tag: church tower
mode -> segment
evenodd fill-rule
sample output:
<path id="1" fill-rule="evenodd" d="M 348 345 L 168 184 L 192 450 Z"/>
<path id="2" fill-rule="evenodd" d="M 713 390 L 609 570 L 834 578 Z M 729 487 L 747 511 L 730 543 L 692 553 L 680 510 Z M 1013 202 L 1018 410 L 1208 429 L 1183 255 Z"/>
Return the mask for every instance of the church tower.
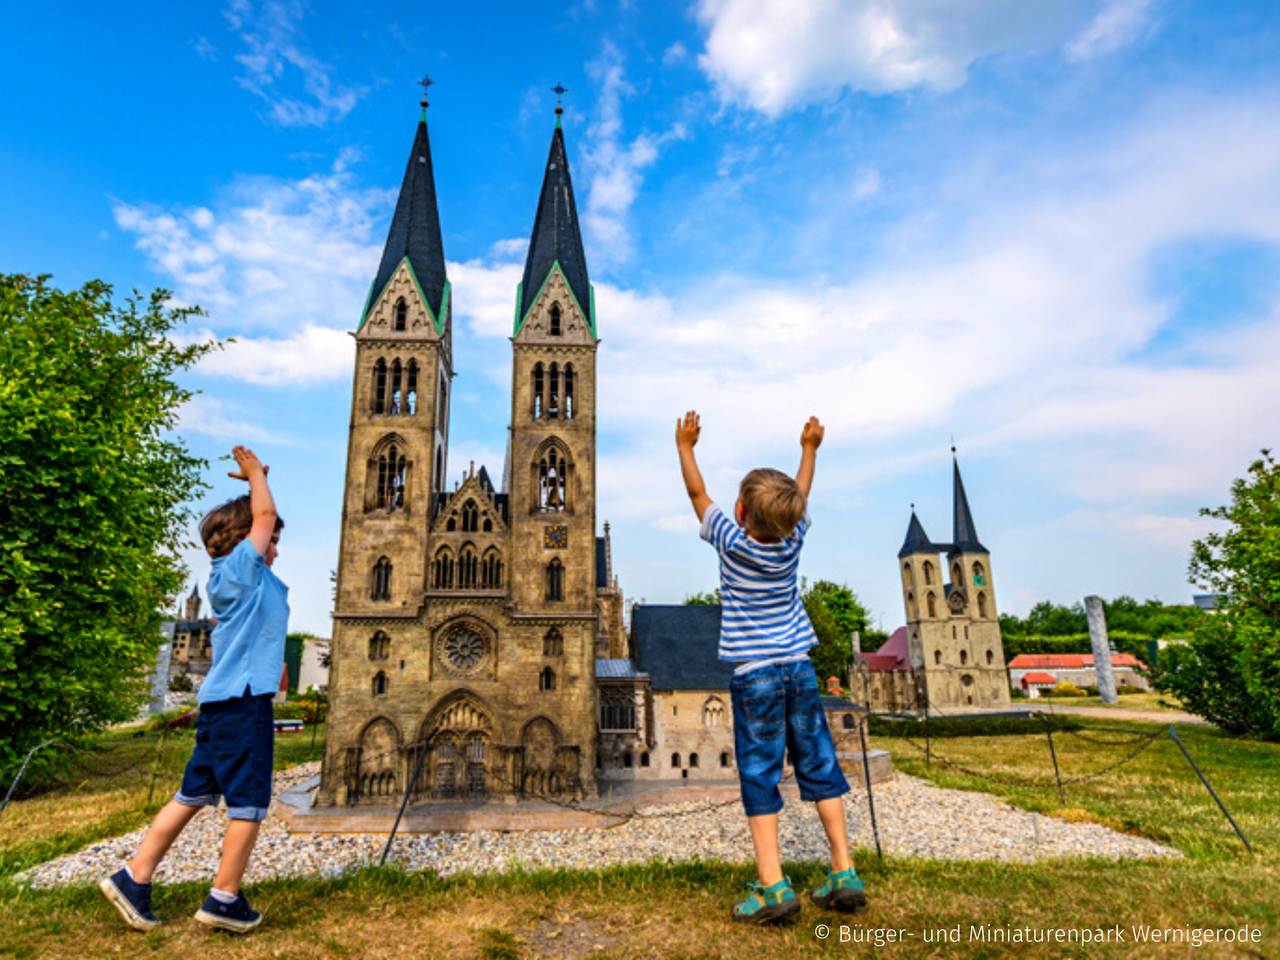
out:
<path id="1" fill-rule="evenodd" d="M 953 543 L 931 543 L 914 511 L 899 555 L 912 670 L 915 674 L 918 706 L 936 711 L 971 708 L 1001 708 L 1010 706 L 1009 691 L 991 573 L 990 554 L 978 539 L 957 462 L 953 460 Z M 939 561 L 943 550 L 946 554 L 946 566 Z"/>

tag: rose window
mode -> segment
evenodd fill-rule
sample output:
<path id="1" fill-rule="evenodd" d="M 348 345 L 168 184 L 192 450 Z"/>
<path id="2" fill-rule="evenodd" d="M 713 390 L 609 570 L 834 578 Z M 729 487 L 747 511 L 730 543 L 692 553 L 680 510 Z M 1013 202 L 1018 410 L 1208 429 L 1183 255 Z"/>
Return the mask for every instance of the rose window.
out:
<path id="1" fill-rule="evenodd" d="M 460 630 L 450 635 L 445 641 L 444 648 L 445 655 L 451 666 L 458 670 L 467 671 L 478 665 L 485 655 L 485 644 L 482 638 L 470 630 Z"/>

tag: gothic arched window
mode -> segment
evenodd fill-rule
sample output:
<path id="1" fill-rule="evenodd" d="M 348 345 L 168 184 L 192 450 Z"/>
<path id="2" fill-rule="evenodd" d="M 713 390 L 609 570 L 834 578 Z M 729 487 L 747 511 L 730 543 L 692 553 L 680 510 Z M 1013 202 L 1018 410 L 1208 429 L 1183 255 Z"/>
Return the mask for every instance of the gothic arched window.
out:
<path id="1" fill-rule="evenodd" d="M 563 641 L 561 633 L 558 629 L 553 627 L 544 637 L 544 656 L 552 657 L 555 656 L 561 656 L 563 652 Z"/>
<path id="2" fill-rule="evenodd" d="M 553 362 L 550 366 L 548 375 L 549 381 L 549 386 L 547 406 L 547 417 L 552 418 L 559 417 L 559 391 L 560 381 L 558 364 Z"/>
<path id="3" fill-rule="evenodd" d="M 923 569 L 925 585 L 932 585 L 933 566 L 930 561 L 925 561 L 923 565 Z"/>
<path id="4" fill-rule="evenodd" d="M 539 675 L 539 691 L 553 691 L 556 687 L 556 679 L 554 671 L 549 667 L 542 669 Z"/>
<path id="5" fill-rule="evenodd" d="M 407 305 L 404 299 L 402 298 L 397 301 L 395 308 L 394 321 L 394 331 L 405 331 L 407 323 Z"/>
<path id="6" fill-rule="evenodd" d="M 389 601 L 391 597 L 391 587 L 392 565 L 389 559 L 383 556 L 375 564 L 373 570 L 371 599 L 375 601 Z"/>
<path id="7" fill-rule="evenodd" d="M 453 589 L 454 575 L 454 561 L 451 553 L 447 548 L 443 548 L 437 552 L 433 567 L 433 583 L 435 589 L 444 590 Z"/>
<path id="8" fill-rule="evenodd" d="M 408 414 L 416 414 L 418 366 L 415 360 L 410 359 L 407 364 L 404 412 Z"/>
<path id="9" fill-rule="evenodd" d="M 538 499 L 539 509 L 545 511 L 562 511 L 567 508 L 566 495 L 566 477 L 568 466 L 562 451 L 553 446 L 548 448 L 538 463 Z"/>
<path id="10" fill-rule="evenodd" d="M 699 764 L 698 753 L 691 753 L 689 757 L 689 768 L 697 768 Z"/>
<path id="11" fill-rule="evenodd" d="M 391 366 L 390 389 L 390 406 L 389 413 L 396 415 L 404 413 L 404 406 L 402 389 L 403 371 L 400 359 L 395 359 Z"/>
<path id="12" fill-rule="evenodd" d="M 671 759 L 671 766 L 674 768 L 680 768 L 681 764 L 681 759 L 679 753 L 673 753 Z"/>
<path id="13" fill-rule="evenodd" d="M 546 566 L 546 599 L 551 602 L 564 601 L 563 565 L 557 557 Z"/>
<path id="14" fill-rule="evenodd" d="M 727 752 L 722 752 L 720 756 L 720 766 L 723 768 L 728 768 L 731 764 L 730 754 Z"/>
<path id="15" fill-rule="evenodd" d="M 550 335 L 559 337 L 562 333 L 562 318 L 561 309 L 558 304 L 553 304 L 550 309 L 549 314 L 549 321 Z"/>
<path id="16" fill-rule="evenodd" d="M 986 652 L 986 661 L 987 665 L 992 665 L 994 660 L 994 655 L 992 650 L 988 649 Z"/>
<path id="17" fill-rule="evenodd" d="M 485 555 L 481 565 L 481 588 L 486 589 L 500 589 L 502 584 L 502 564 L 498 551 L 491 548 Z"/>
<path id="18" fill-rule="evenodd" d="M 534 366 L 532 376 L 532 415 L 535 419 L 541 417 L 543 413 L 544 373 L 543 363 L 539 362 Z"/>
<path id="19" fill-rule="evenodd" d="M 979 591 L 978 596 L 978 612 L 980 618 L 987 618 L 987 609 L 985 593 Z"/>
<path id="20" fill-rule="evenodd" d="M 438 446 L 436 456 L 436 481 L 435 485 L 437 491 L 442 491 L 444 483 L 444 471 L 443 448 Z"/>
<path id="21" fill-rule="evenodd" d="M 723 701 L 716 697 L 711 697 L 704 703 L 703 714 L 703 722 L 705 727 L 717 727 L 723 724 L 725 709 Z"/>
<path id="22" fill-rule="evenodd" d="M 937 617 L 935 593 L 930 592 L 927 597 L 927 606 L 928 616 L 931 618 Z"/>
<path id="23" fill-rule="evenodd" d="M 458 589 L 475 589 L 478 584 L 478 561 L 475 549 L 472 545 L 468 544 L 461 549 L 458 561 Z"/>
<path id="24" fill-rule="evenodd" d="M 942 656 L 941 651 L 935 649 L 934 653 L 935 661 L 935 665 L 941 665 Z"/>
<path id="25" fill-rule="evenodd" d="M 372 683 L 372 695 L 377 696 L 386 694 L 388 685 L 388 681 L 385 672 L 379 671 L 374 677 Z"/>
<path id="26" fill-rule="evenodd" d="M 907 603 L 909 614 L 909 619 L 914 620 L 918 619 L 918 605 L 915 596 L 909 593 L 907 596 Z"/>
<path id="27" fill-rule="evenodd" d="M 387 366 L 384 359 L 380 358 L 374 363 L 373 374 L 373 389 L 372 412 L 377 415 L 385 412 L 386 406 Z"/>
<path id="28" fill-rule="evenodd" d="M 478 509 L 474 500 L 467 500 L 463 507 L 462 514 L 462 524 L 461 528 L 463 532 L 477 532 L 478 526 Z"/>
<path id="29" fill-rule="evenodd" d="M 379 455 L 377 461 L 377 482 L 375 508 L 393 510 L 403 507 L 407 482 L 407 462 L 402 450 L 398 446 L 396 442 L 391 441 Z"/>
<path id="30" fill-rule="evenodd" d="M 966 665 L 968 657 L 968 652 L 962 649 L 959 654 L 960 660 L 961 665 Z"/>
<path id="31" fill-rule="evenodd" d="M 382 661 L 388 659 L 390 651 L 390 641 L 387 635 L 383 631 L 378 631 L 370 639 L 368 656 L 371 661 Z"/>
<path id="32" fill-rule="evenodd" d="M 563 375 L 564 383 L 564 419 L 572 419 L 574 415 L 574 373 L 572 364 L 565 364 Z"/>

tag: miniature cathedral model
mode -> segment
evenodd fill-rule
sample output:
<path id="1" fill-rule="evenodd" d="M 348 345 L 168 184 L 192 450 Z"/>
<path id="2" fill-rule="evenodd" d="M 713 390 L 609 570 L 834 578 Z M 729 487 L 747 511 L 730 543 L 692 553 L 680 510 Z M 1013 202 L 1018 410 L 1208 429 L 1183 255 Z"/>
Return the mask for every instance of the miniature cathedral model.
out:
<path id="1" fill-rule="evenodd" d="M 874 654 L 857 656 L 854 695 L 874 711 L 937 712 L 1009 708 L 1010 696 L 988 550 L 979 541 L 957 462 L 953 461 L 953 543 L 931 542 L 914 510 L 898 557 L 907 622 Z"/>
<path id="2" fill-rule="evenodd" d="M 516 292 L 512 402 L 507 458 L 499 489 L 484 467 L 471 467 L 456 490 L 446 489 L 452 377 L 451 302 L 435 189 L 424 106 L 381 261 L 358 328 L 334 625 L 329 718 L 318 806 L 385 803 L 401 798 L 421 757 L 413 801 L 590 794 L 595 789 L 597 722 L 596 658 L 626 657 L 620 591 L 608 573 L 608 542 L 596 537 L 596 318 L 560 121 L 554 131 L 522 280 Z"/>

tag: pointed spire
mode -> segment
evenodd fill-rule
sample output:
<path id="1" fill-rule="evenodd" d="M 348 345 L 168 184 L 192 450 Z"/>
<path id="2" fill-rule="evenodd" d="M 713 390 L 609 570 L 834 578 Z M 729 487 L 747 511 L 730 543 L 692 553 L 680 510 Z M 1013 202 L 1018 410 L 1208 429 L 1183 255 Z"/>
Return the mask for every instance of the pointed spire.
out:
<path id="1" fill-rule="evenodd" d="M 903 545 L 899 552 L 898 557 L 904 557 L 916 553 L 926 552 L 937 553 L 937 548 L 930 540 L 916 514 L 913 505 L 910 523 Z"/>
<path id="2" fill-rule="evenodd" d="M 558 264 L 591 330 L 595 332 L 594 314 L 586 261 L 569 169 L 563 133 L 557 116 L 557 126 L 554 131 L 537 212 L 520 289 L 516 329 L 518 333 L 554 266 Z"/>
<path id="3" fill-rule="evenodd" d="M 955 454 L 955 447 L 953 446 L 954 491 L 953 495 L 954 513 L 953 538 L 952 551 L 957 552 L 975 552 L 988 553 L 987 549 L 979 542 Z"/>
<path id="4" fill-rule="evenodd" d="M 442 239 L 426 120 L 424 95 L 423 116 L 419 123 L 392 221 L 376 277 L 369 296 L 367 310 L 375 304 L 402 261 L 407 259 L 439 329 L 443 328 L 444 319 L 441 315 L 447 281 Z"/>

